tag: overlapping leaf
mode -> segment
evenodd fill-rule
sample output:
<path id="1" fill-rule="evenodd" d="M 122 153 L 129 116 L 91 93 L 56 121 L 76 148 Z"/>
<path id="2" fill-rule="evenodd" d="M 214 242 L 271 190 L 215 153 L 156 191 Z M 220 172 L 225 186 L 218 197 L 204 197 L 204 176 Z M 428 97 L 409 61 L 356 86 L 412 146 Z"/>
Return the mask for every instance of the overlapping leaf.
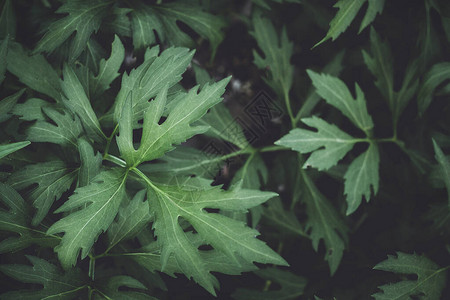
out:
<path id="1" fill-rule="evenodd" d="M 101 294 L 95 294 L 94 299 L 105 299 L 105 295 L 109 299 L 137 300 L 157 300 L 157 298 L 148 295 L 140 291 L 147 289 L 141 282 L 132 277 L 124 275 L 116 275 L 103 280 L 99 282 L 98 286 L 101 291 Z"/>
<path id="2" fill-rule="evenodd" d="M 38 121 L 28 129 L 27 134 L 28 139 L 32 142 L 48 142 L 66 146 L 67 145 L 77 146 L 77 140 L 83 129 L 78 117 L 74 117 L 70 112 L 64 110 L 60 111 L 49 107 L 47 108 L 43 108 L 44 113 L 57 125 L 54 125 L 45 121 Z"/>
<path id="3" fill-rule="evenodd" d="M 55 249 L 62 264 L 65 269 L 69 268 L 75 264 L 80 250 L 82 259 L 86 257 L 94 242 L 102 231 L 106 231 L 113 221 L 117 213 L 121 203 L 125 196 L 125 191 L 126 171 L 116 168 L 98 174 L 89 185 L 76 189 L 75 192 L 56 212 L 69 212 L 80 207 L 81 209 L 71 213 L 55 223 L 49 228 L 48 233 L 53 234 L 61 232 L 65 233 L 60 244 Z"/>
<path id="4" fill-rule="evenodd" d="M 31 143 L 28 141 L 21 141 L 23 142 L 9 143 L 11 144 L 0 145 L 0 159 L 8 155 L 25 147 L 29 145 Z"/>
<path id="5" fill-rule="evenodd" d="M 80 159 L 81 163 L 78 174 L 78 186 L 82 187 L 88 185 L 93 179 L 96 175 L 100 173 L 102 164 L 102 157 L 100 153 L 95 154 L 91 144 L 86 140 L 86 139 L 82 138 L 78 140 L 78 150 L 80 155 Z"/>
<path id="6" fill-rule="evenodd" d="M 226 192 L 217 187 L 212 187 L 207 190 L 174 186 L 154 186 L 149 189 L 149 199 L 153 200 L 153 204 L 150 208 L 155 216 L 154 229 L 162 249 L 161 257 L 163 269 L 172 255 L 182 271 L 187 277 L 191 277 L 210 292 L 214 294 L 214 288 L 217 280 L 211 275 L 207 264 L 202 259 L 196 248 L 178 223 L 180 218 L 187 220 L 199 234 L 204 243 L 209 244 L 215 249 L 223 253 L 234 263 L 249 262 L 271 263 L 285 265 L 286 262 L 261 241 L 255 238 L 259 232 L 247 227 L 242 223 L 219 214 L 206 212 L 206 208 L 229 210 L 244 211 L 259 204 L 276 195 L 275 193 L 238 189 Z"/>
<path id="7" fill-rule="evenodd" d="M 145 55 L 145 61 L 138 67 L 132 70 L 129 75 L 123 74 L 121 88 L 115 100 L 113 115 L 114 113 L 114 120 L 118 123 L 123 108 L 126 101 L 130 99 L 132 103 L 133 112 L 135 120 L 142 118 L 143 113 L 148 107 L 148 101 L 160 93 L 165 87 L 170 88 L 182 79 L 181 75 L 184 73 L 192 58 L 194 51 L 190 51 L 186 48 L 168 48 L 159 55 L 159 45 L 148 50 Z"/>
<path id="8" fill-rule="evenodd" d="M 439 300 L 442 291 L 446 283 L 446 268 L 441 268 L 435 263 L 426 257 L 415 254 L 408 254 L 397 251 L 397 257 L 388 255 L 388 259 L 376 265 L 373 269 L 397 273 L 398 274 L 417 275 L 417 280 L 405 280 L 392 284 L 383 285 L 379 287 L 382 291 L 371 296 L 378 300 L 392 299 L 407 300 L 423 296 L 430 300 Z"/>
<path id="9" fill-rule="evenodd" d="M 56 12 L 62 14 L 67 13 L 68 15 L 52 23 L 45 34 L 38 43 L 34 51 L 37 52 L 52 52 L 65 41 L 75 32 L 76 33 L 70 45 L 69 58 L 72 61 L 78 57 L 84 49 L 92 33 L 98 30 L 103 19 L 107 15 L 109 7 L 113 1 L 105 1 L 97 0 L 93 1 L 87 0 L 74 0 L 65 2 Z"/>
<path id="10" fill-rule="evenodd" d="M 426 73 L 420 87 L 419 93 L 417 97 L 418 101 L 419 112 L 422 114 L 424 113 L 432 101 L 433 95 L 434 90 L 442 83 L 450 78 L 450 62 L 442 62 L 432 66 L 430 70 Z"/>
<path id="11" fill-rule="evenodd" d="M 69 167 L 63 162 L 59 160 L 55 160 L 26 166 L 26 167 L 13 173 L 8 182 L 12 187 L 18 190 L 21 190 L 31 186 L 38 185 L 27 194 L 27 198 L 33 203 L 33 205 L 37 210 L 36 214 L 33 218 L 32 224 L 35 225 L 39 224 L 47 214 L 54 201 L 60 198 L 63 193 L 69 189 L 77 174 L 77 170 Z"/>
<path id="12" fill-rule="evenodd" d="M 23 198 L 12 188 L 6 184 L 0 183 L 0 200 L 3 206 L 9 210 L 0 209 L 0 230 L 18 235 L 19 236 L 11 236 L 2 240 L 0 243 L 0 253 L 6 253 L 13 252 L 24 249 L 34 244 L 51 247 L 55 245 L 59 242 L 58 238 L 54 236 L 48 236 L 42 231 L 30 228 L 29 223 L 30 219 L 29 210 Z"/>
<path id="13" fill-rule="evenodd" d="M 154 32 L 157 32 L 159 38 L 162 42 L 166 42 L 170 45 L 187 47 L 192 48 L 195 44 L 191 37 L 180 29 L 177 23 L 182 22 L 188 26 L 202 37 L 209 40 L 212 52 L 212 57 L 214 57 L 217 47 L 223 39 L 224 35 L 222 31 L 226 24 L 222 18 L 211 14 L 203 10 L 201 6 L 195 4 L 177 3 L 169 3 L 160 5 L 150 6 L 137 3 L 131 14 L 131 24 L 134 48 L 141 48 L 153 45 L 157 41 Z"/>
<path id="14" fill-rule="evenodd" d="M 334 41 L 340 34 L 344 32 L 353 21 L 362 6 L 366 2 L 368 2 L 368 6 L 367 11 L 364 18 L 361 23 L 359 31 L 360 32 L 371 23 L 372 23 L 376 16 L 378 14 L 382 12 L 384 6 L 385 0 L 338 0 L 334 7 L 339 9 L 337 13 L 333 19 L 330 23 L 330 28 L 325 37 L 319 42 L 315 46 L 315 47 L 321 44 L 331 38 Z"/>
<path id="15" fill-rule="evenodd" d="M 183 93 L 179 94 L 173 101 L 177 103 L 168 113 L 167 119 L 159 126 L 160 119 L 164 111 L 167 95 L 167 89 L 162 90 L 156 98 L 148 104 L 148 107 L 144 117 L 143 131 L 139 148 L 136 150 L 133 145 L 133 125 L 132 104 L 130 100 L 125 103 L 119 125 L 120 134 L 117 138 L 117 142 L 121 155 L 130 166 L 136 166 L 143 162 L 152 160 L 163 156 L 165 152 L 172 150 L 174 144 L 178 144 L 195 135 L 206 131 L 207 127 L 203 126 L 191 126 L 190 124 L 199 119 L 205 114 L 207 110 L 219 102 L 229 79 L 228 78 L 214 84 L 204 86 L 200 92 L 198 92 L 198 86 L 190 90 L 187 94 Z M 180 102 L 177 98 L 184 100 Z"/>
<path id="16" fill-rule="evenodd" d="M 82 295 L 82 290 L 88 288 L 85 284 L 85 279 L 79 269 L 71 269 L 64 273 L 55 266 L 43 259 L 26 255 L 27 259 L 32 263 L 32 266 L 18 264 L 0 265 L 0 271 L 9 276 L 21 282 L 40 285 L 44 288 L 35 290 L 27 290 L 11 291 L 0 295 L 2 299 L 9 299 L 13 300 L 18 299 L 65 299 L 69 300 Z"/>

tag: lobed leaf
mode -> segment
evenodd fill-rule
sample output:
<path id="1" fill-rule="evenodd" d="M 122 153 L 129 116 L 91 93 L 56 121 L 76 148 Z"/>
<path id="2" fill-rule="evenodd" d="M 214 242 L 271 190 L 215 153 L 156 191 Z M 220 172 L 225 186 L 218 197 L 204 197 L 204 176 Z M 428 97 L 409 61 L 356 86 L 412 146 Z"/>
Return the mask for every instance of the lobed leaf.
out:
<path id="1" fill-rule="evenodd" d="M 29 141 L 21 141 L 23 142 L 9 143 L 11 144 L 0 145 L 0 159 L 10 154 L 23 148 L 27 146 L 32 142 Z"/>
<path id="2" fill-rule="evenodd" d="M 439 300 L 442 291 L 445 286 L 446 279 L 445 268 L 440 269 L 434 262 L 424 256 L 420 256 L 416 254 L 408 254 L 397 251 L 397 257 L 388 255 L 388 259 L 376 265 L 373 269 L 403 274 L 413 274 L 417 275 L 417 280 L 405 280 L 392 284 L 383 285 L 378 288 L 383 291 L 372 295 L 376 300 L 393 299 L 405 300 L 414 299 L 420 295 L 424 296 L 430 300 Z"/>
<path id="3" fill-rule="evenodd" d="M 374 195 L 378 192 L 379 180 L 379 163 L 380 161 L 378 147 L 376 143 L 370 143 L 369 148 L 362 154 L 355 159 L 353 161 L 344 175 L 345 183 L 344 193 L 347 195 L 346 199 L 348 204 L 347 211 L 347 215 L 351 214 L 358 208 L 361 203 L 363 195 L 368 203 L 371 195 L 371 188 L 372 186 Z"/>
<path id="4" fill-rule="evenodd" d="M 371 117 L 368 113 L 366 105 L 366 101 L 363 93 L 358 84 L 355 84 L 356 94 L 356 99 L 354 99 L 344 82 L 337 78 L 326 74 L 319 74 L 307 69 L 307 72 L 313 83 L 319 95 L 329 104 L 341 111 L 356 126 L 365 132 L 373 128 L 373 122 Z"/>
<path id="5" fill-rule="evenodd" d="M 136 150 L 133 145 L 133 128 L 132 105 L 130 100 L 125 104 L 119 124 L 119 130 L 120 134 L 116 139 L 121 155 L 130 166 L 136 166 L 143 162 L 148 161 L 162 157 L 164 153 L 173 149 L 173 145 L 183 142 L 194 135 L 205 132 L 207 128 L 203 126 L 191 126 L 189 125 L 201 118 L 206 112 L 210 108 L 221 101 L 221 96 L 230 78 L 225 79 L 212 85 L 205 85 L 198 94 L 198 86 L 192 89 L 186 94 L 179 94 L 173 101 L 177 104 L 169 110 L 167 119 L 159 126 L 160 119 L 164 111 L 167 95 L 167 89 L 165 89 L 158 95 L 156 99 L 149 103 L 147 111 L 145 112 L 142 136 L 139 148 Z M 180 102 L 177 98 L 184 99 Z"/>
<path id="6" fill-rule="evenodd" d="M 44 52 L 52 52 L 65 41 L 75 32 L 76 32 L 70 45 L 69 54 L 69 61 L 74 61 L 81 53 L 84 49 L 92 33 L 98 30 L 103 19 L 108 14 L 108 8 L 113 2 L 97 0 L 93 1 L 83 0 L 72 0 L 64 3 L 56 12 L 62 14 L 67 12 L 68 15 L 52 23 L 49 27 L 47 31 L 38 43 L 34 51 L 35 53 Z"/>
<path id="7" fill-rule="evenodd" d="M 27 199 L 29 199 L 37 210 L 32 222 L 34 226 L 38 225 L 45 217 L 53 204 L 55 200 L 59 199 L 63 193 L 69 189 L 75 179 L 78 170 L 68 167 L 63 161 L 55 160 L 29 165 L 13 173 L 7 182 L 14 188 L 20 190 L 24 189 L 28 187 L 37 185 L 27 195 Z"/>
<path id="8" fill-rule="evenodd" d="M 174 186 L 151 186 L 149 190 L 149 198 L 155 204 L 150 207 L 155 216 L 154 229 L 162 248 L 161 259 L 163 271 L 170 257 L 174 257 L 179 267 L 187 277 L 191 277 L 211 293 L 214 294 L 215 279 L 209 272 L 208 266 L 202 259 L 197 249 L 178 223 L 180 218 L 187 220 L 198 233 L 203 241 L 224 254 L 234 263 L 240 264 L 241 261 L 249 263 L 254 262 L 279 264 L 286 266 L 286 262 L 261 241 L 255 238 L 258 234 L 256 230 L 248 228 L 242 223 L 219 214 L 206 212 L 206 208 L 226 210 L 244 211 L 261 203 L 274 196 L 274 193 L 251 190 L 236 189 L 232 191 L 224 191 L 216 187 L 211 187 L 207 189 L 199 189 Z"/>
<path id="9" fill-rule="evenodd" d="M 443 62 L 433 65 L 431 68 L 425 75 L 417 97 L 418 101 L 419 112 L 422 116 L 430 104 L 432 100 L 434 90 L 442 83 L 450 78 L 450 62 Z"/>
<path id="10" fill-rule="evenodd" d="M 116 216 L 121 203 L 125 196 L 125 184 L 127 172 L 119 168 L 115 168 L 110 170 L 99 173 L 88 186 L 76 188 L 75 193 L 54 213 L 69 212 L 78 208 L 80 209 L 67 215 L 59 220 L 50 227 L 46 233 L 53 234 L 61 232 L 65 233 L 60 244 L 55 249 L 62 265 L 66 270 L 75 264 L 81 248 L 81 258 L 84 259 L 88 254 L 92 246 L 102 231 L 105 232 L 111 224 Z"/>
<path id="11" fill-rule="evenodd" d="M 347 134 L 334 125 L 328 123 L 322 119 L 316 117 L 306 118 L 301 121 L 311 127 L 317 128 L 318 132 L 297 128 L 292 130 L 286 135 L 274 143 L 278 145 L 288 147 L 301 153 L 306 153 L 313 152 L 303 166 L 303 168 L 311 166 L 320 170 L 326 170 L 337 164 L 346 154 L 346 153 L 352 149 L 354 145 L 358 140 Z"/>
<path id="12" fill-rule="evenodd" d="M 0 295 L 2 299 L 53 299 L 73 299 L 80 296 L 80 291 L 86 288 L 85 281 L 79 269 L 71 269 L 63 273 L 54 265 L 43 259 L 38 258 L 34 256 L 26 255 L 27 259 L 31 262 L 33 266 L 17 264 L 4 265 L 0 265 L 0 271 L 9 276 L 21 282 L 41 285 L 44 288 L 36 290 L 23 290 L 7 292 Z"/>

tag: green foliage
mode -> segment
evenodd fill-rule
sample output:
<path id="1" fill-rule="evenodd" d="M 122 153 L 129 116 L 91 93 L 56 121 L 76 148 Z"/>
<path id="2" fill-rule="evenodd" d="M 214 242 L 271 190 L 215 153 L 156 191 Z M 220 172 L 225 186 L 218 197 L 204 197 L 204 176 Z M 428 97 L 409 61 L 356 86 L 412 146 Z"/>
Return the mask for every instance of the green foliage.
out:
<path id="1" fill-rule="evenodd" d="M 337 0 L 333 8 L 321 1 L 301 0 L 206 1 L 202 0 L 18 1 L 0 0 L 0 207 L 1 299 L 215 299 L 369 299 L 449 299 L 446 283 L 450 250 L 449 81 L 450 4 L 442 0 L 418 0 L 406 5 L 380 0 Z"/>
<path id="2" fill-rule="evenodd" d="M 445 285 L 446 279 L 445 270 L 448 268 L 440 268 L 432 261 L 426 257 L 415 254 L 408 254 L 400 252 L 397 252 L 397 257 L 393 256 L 388 256 L 388 259 L 376 265 L 373 269 L 403 274 L 413 274 L 417 275 L 417 280 L 403 280 L 397 283 L 384 285 L 378 288 L 383 291 L 373 295 L 375 299 L 403 299 L 407 300 L 422 295 L 431 300 L 436 299 L 440 299 L 441 292 Z"/>

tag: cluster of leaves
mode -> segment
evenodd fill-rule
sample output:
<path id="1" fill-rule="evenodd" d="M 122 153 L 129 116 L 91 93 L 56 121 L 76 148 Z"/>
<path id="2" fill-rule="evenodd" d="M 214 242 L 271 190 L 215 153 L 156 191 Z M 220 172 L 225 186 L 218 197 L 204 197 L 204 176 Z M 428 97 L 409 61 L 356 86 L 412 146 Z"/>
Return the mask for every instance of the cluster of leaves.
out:
<path id="1" fill-rule="evenodd" d="M 3 256 L 0 272 L 15 281 L 1 299 L 165 299 L 177 294 L 177 290 L 165 284 L 181 273 L 215 297 L 221 278 L 234 299 L 306 299 L 324 297 L 340 299 L 438 299 L 445 294 L 446 273 L 450 266 L 450 159 L 445 153 L 450 145 L 450 125 L 448 121 L 450 65 L 444 51 L 450 44 L 450 6 L 443 0 L 418 0 L 418 25 L 413 35 L 416 51 L 404 58 L 391 48 L 385 26 L 394 26 L 391 14 L 397 7 L 382 0 L 338 0 L 333 9 L 316 1 L 248 1 L 244 8 L 235 2 L 188 0 L 148 3 L 143 1 L 2 1 L 0 8 L 0 123 L 0 163 L 2 167 L 0 189 L 0 252 Z M 214 73 L 227 26 L 234 27 L 234 21 L 245 27 L 254 43 L 252 67 L 273 97 L 271 104 L 286 112 L 280 120 L 270 120 L 280 133 L 274 141 L 260 138 L 256 147 L 247 128 L 234 117 L 222 100 L 230 77 L 215 82 L 207 71 Z M 298 11 L 322 29 L 324 19 L 330 20 L 324 39 L 319 29 L 308 51 L 327 63 L 297 67 L 302 37 L 291 35 L 297 28 Z M 339 280 L 353 280 L 345 272 L 358 273 L 363 267 L 369 278 L 356 288 L 339 286 Z M 346 52 L 332 41 L 345 39 L 360 39 L 361 49 Z M 202 142 L 227 144 L 227 152 L 207 153 Z M 220 274 L 246 276 L 254 281 L 231 287 L 232 278 Z M 382 278 L 372 269 L 411 276 Z M 361 10 L 363 17 L 357 34 L 350 30 Z M 228 159 L 240 157 L 239 163 L 229 165 Z M 190 84 L 188 77 L 193 77 L 198 85 Z"/>

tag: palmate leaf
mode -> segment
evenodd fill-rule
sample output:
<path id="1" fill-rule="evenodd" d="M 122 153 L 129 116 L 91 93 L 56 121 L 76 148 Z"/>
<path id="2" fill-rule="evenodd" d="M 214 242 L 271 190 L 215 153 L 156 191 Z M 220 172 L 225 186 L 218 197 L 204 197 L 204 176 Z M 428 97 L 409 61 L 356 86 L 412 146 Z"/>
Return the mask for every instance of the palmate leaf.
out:
<path id="1" fill-rule="evenodd" d="M 326 102 L 339 110 L 356 126 L 367 133 L 367 132 L 374 127 L 372 119 L 367 110 L 365 97 L 363 92 L 360 88 L 358 84 L 355 84 L 356 95 L 356 99 L 354 99 L 344 82 L 342 82 L 339 78 L 325 74 L 319 74 L 307 69 L 307 72 L 312 81 L 315 88 L 316 88 L 317 92 Z"/>
<path id="2" fill-rule="evenodd" d="M 35 226 L 41 222 L 47 214 L 54 201 L 60 198 L 62 194 L 70 188 L 77 174 L 77 170 L 69 167 L 63 162 L 59 160 L 54 160 L 27 166 L 13 173 L 7 182 L 18 191 L 37 184 L 26 196 L 37 210 L 36 214 L 33 218 L 32 223 Z"/>
<path id="3" fill-rule="evenodd" d="M 56 12 L 62 14 L 67 12 L 68 15 L 52 23 L 45 34 L 38 43 L 34 51 L 35 53 L 42 52 L 52 52 L 66 40 L 75 32 L 76 33 L 70 45 L 69 54 L 69 60 L 72 61 L 78 57 L 84 49 L 92 33 L 98 30 L 103 18 L 107 15 L 109 7 L 113 1 L 103 1 L 97 0 L 93 1 L 87 0 L 74 0 L 65 2 Z"/>
<path id="4" fill-rule="evenodd" d="M 135 2 L 131 15 L 131 24 L 134 48 L 139 49 L 153 45 L 156 41 L 154 31 L 157 33 L 160 40 L 174 46 L 180 46 L 193 48 L 195 43 L 190 36 L 182 31 L 176 22 L 182 22 L 188 26 L 202 37 L 209 40 L 213 58 L 217 48 L 224 36 L 222 31 L 226 24 L 222 18 L 211 14 L 203 10 L 201 6 L 192 3 L 188 4 L 182 3 L 170 3 L 159 5 L 150 6 Z"/>
<path id="5" fill-rule="evenodd" d="M 330 268 L 330 273 L 333 275 L 336 271 L 342 258 L 344 250 L 348 240 L 348 229 L 342 218 L 333 206 L 320 192 L 307 174 L 302 173 L 302 183 L 306 192 L 303 200 L 306 205 L 306 211 L 308 218 L 306 224 L 306 232 L 308 232 L 312 240 L 312 244 L 315 251 L 318 251 L 319 243 L 323 238 L 326 251 L 325 256 L 325 260 L 327 260 Z"/>
<path id="6" fill-rule="evenodd" d="M 130 72 L 129 75 L 125 74 L 122 77 L 121 88 L 116 98 L 113 109 L 114 121 L 118 122 L 124 106 L 127 99 L 131 99 L 133 111 L 134 120 L 141 119 L 144 111 L 148 109 L 148 101 L 156 96 L 166 87 L 171 88 L 182 79 L 182 75 L 186 70 L 192 58 L 194 51 L 190 51 L 186 48 L 168 48 L 159 55 L 159 46 L 156 46 L 146 51 L 144 62 L 138 67 Z"/>
<path id="7" fill-rule="evenodd" d="M 148 104 L 148 108 L 145 114 L 140 147 L 136 150 L 133 145 L 133 125 L 132 104 L 130 100 L 125 103 L 119 125 L 119 130 L 120 134 L 117 138 L 117 142 L 121 155 L 125 160 L 129 166 L 136 166 L 143 162 L 152 160 L 163 156 L 165 152 L 173 149 L 173 145 L 181 143 L 196 134 L 202 133 L 206 131 L 208 127 L 202 126 L 190 126 L 190 124 L 199 119 L 205 114 L 208 109 L 221 101 L 221 97 L 230 78 L 226 78 L 219 82 L 212 85 L 205 85 L 199 93 L 198 86 L 191 89 L 187 94 L 181 92 L 173 101 L 177 104 L 169 110 L 167 119 L 159 126 L 160 119 L 164 111 L 167 95 L 167 89 L 163 89 L 156 98 Z"/>
<path id="8" fill-rule="evenodd" d="M 285 27 L 282 31 L 281 36 L 279 36 L 270 20 L 255 14 L 252 20 L 254 30 L 252 34 L 256 40 L 265 57 L 263 58 L 253 49 L 254 62 L 257 67 L 261 69 L 268 69 L 270 76 L 264 79 L 276 92 L 280 94 L 289 92 L 292 85 L 294 69 L 292 64 L 290 63 L 290 59 L 293 53 L 293 43 L 289 41 Z"/>
<path id="9" fill-rule="evenodd" d="M 446 280 L 446 268 L 439 268 L 439 266 L 425 256 L 420 256 L 416 254 L 408 254 L 397 251 L 397 257 L 388 255 L 388 259 L 376 265 L 373 269 L 403 274 L 413 274 L 417 275 L 417 280 L 405 280 L 392 284 L 383 285 L 379 287 L 382 291 L 371 296 L 378 300 L 384 300 L 391 299 L 406 300 L 422 298 L 432 300 L 439 300 L 442 291 L 445 286 Z M 425 296 L 424 298 L 420 296 Z"/>
<path id="10" fill-rule="evenodd" d="M 303 295 L 307 282 L 306 278 L 295 275 L 291 272 L 274 268 L 256 270 L 254 273 L 264 280 L 278 283 L 282 286 L 280 290 L 260 291 L 239 288 L 232 296 L 234 299 L 241 300 L 270 300 L 274 299 L 281 300 L 298 299 L 299 296 Z"/>
<path id="11" fill-rule="evenodd" d="M 56 124 L 56 126 L 46 121 L 38 121 L 27 130 L 27 137 L 32 142 L 48 142 L 66 146 L 68 145 L 77 146 L 77 142 L 78 136 L 82 133 L 83 129 L 77 116 L 74 117 L 70 112 L 63 110 L 59 111 L 49 107 L 44 107 L 43 110 L 46 115 Z"/>
<path id="12" fill-rule="evenodd" d="M 35 290 L 23 290 L 7 292 L 0 295 L 1 299 L 49 299 L 74 299 L 82 295 L 82 290 L 88 288 L 85 284 L 86 280 L 79 269 L 71 269 L 64 273 L 55 266 L 43 259 L 27 255 L 27 259 L 32 263 L 33 266 L 16 264 L 4 265 L 0 265 L 0 271 L 9 276 L 21 282 L 41 285 L 44 288 Z"/>
<path id="13" fill-rule="evenodd" d="M 368 2 L 368 8 L 364 18 L 361 23 L 359 33 L 365 29 L 369 24 L 373 22 L 377 14 L 382 12 L 384 6 L 385 0 L 338 0 L 334 7 L 339 9 L 336 15 L 330 23 L 330 28 L 325 37 L 319 42 L 313 47 L 315 47 L 321 44 L 331 38 L 333 41 L 342 33 L 343 33 L 352 22 L 361 8 L 365 2 Z"/>
<path id="14" fill-rule="evenodd" d="M 84 187 L 77 188 L 74 193 L 55 213 L 68 212 L 81 207 L 81 209 L 71 213 L 55 223 L 49 228 L 47 233 L 52 234 L 63 232 L 65 233 L 60 244 L 55 249 L 62 265 L 66 269 L 76 264 L 77 258 L 81 248 L 81 258 L 84 259 L 88 254 L 93 244 L 102 231 L 106 231 L 113 221 L 117 213 L 121 203 L 125 196 L 125 184 L 127 172 L 119 168 L 115 168 L 110 170 L 99 173 L 90 184 Z"/>
<path id="15" fill-rule="evenodd" d="M 318 129 L 318 132 L 296 128 L 276 142 L 277 145 L 285 146 L 304 154 L 313 152 L 304 164 L 303 168 L 310 166 L 322 170 L 327 170 L 335 165 L 353 148 L 354 144 L 361 141 L 361 139 L 353 138 L 334 125 L 329 124 L 325 121 L 316 117 L 301 120 L 307 125 Z M 344 176 L 345 180 L 345 191 L 347 203 L 348 203 L 347 214 L 352 213 L 360 206 L 363 195 L 368 202 L 371 195 L 371 186 L 375 195 L 378 190 L 378 186 L 379 176 L 378 172 L 379 166 L 379 152 L 376 143 L 370 143 L 368 150 L 353 160 Z"/>
<path id="16" fill-rule="evenodd" d="M 229 218 L 217 213 L 207 213 L 206 208 L 233 211 L 245 211 L 250 208 L 258 205 L 277 194 L 269 192 L 264 192 L 253 190 L 237 189 L 230 191 L 223 191 L 219 187 L 201 188 L 191 188 L 175 186 L 159 186 L 153 185 L 148 188 L 149 193 L 148 197 L 153 204 L 149 207 L 155 216 L 154 230 L 162 249 L 161 256 L 163 271 L 170 257 L 173 256 L 181 270 L 187 277 L 191 277 L 211 293 L 215 294 L 214 289 L 216 281 L 206 263 L 202 258 L 197 248 L 192 242 L 179 224 L 180 217 L 189 222 L 198 233 L 203 241 L 224 254 L 234 263 L 247 262 L 271 263 L 282 265 L 288 264 L 263 242 L 254 237 L 259 234 L 256 230 L 246 227 L 244 223 Z"/>
<path id="17" fill-rule="evenodd" d="M 328 123 L 322 119 L 315 117 L 302 119 L 301 121 L 307 125 L 318 129 L 318 132 L 297 128 L 292 130 L 286 135 L 279 140 L 275 142 L 275 144 L 292 148 L 292 149 L 301 153 L 306 153 L 313 152 L 303 166 L 304 168 L 311 166 L 320 170 L 326 170 L 337 164 L 346 154 L 346 153 L 352 149 L 354 145 L 358 140 L 347 134 L 334 125 Z"/>
<path id="18" fill-rule="evenodd" d="M 23 198 L 12 188 L 6 184 L 0 183 L 0 201 L 4 207 L 8 208 L 8 211 L 0 209 L 0 230 L 5 232 L 14 233 L 19 236 L 12 236 L 5 239 L 0 242 L 0 253 L 9 253 L 24 249 L 34 244 L 51 247 L 55 245 L 59 242 L 57 237 L 45 235 L 45 232 L 29 228 L 29 221 L 31 218 L 29 215 L 29 210 Z"/>

